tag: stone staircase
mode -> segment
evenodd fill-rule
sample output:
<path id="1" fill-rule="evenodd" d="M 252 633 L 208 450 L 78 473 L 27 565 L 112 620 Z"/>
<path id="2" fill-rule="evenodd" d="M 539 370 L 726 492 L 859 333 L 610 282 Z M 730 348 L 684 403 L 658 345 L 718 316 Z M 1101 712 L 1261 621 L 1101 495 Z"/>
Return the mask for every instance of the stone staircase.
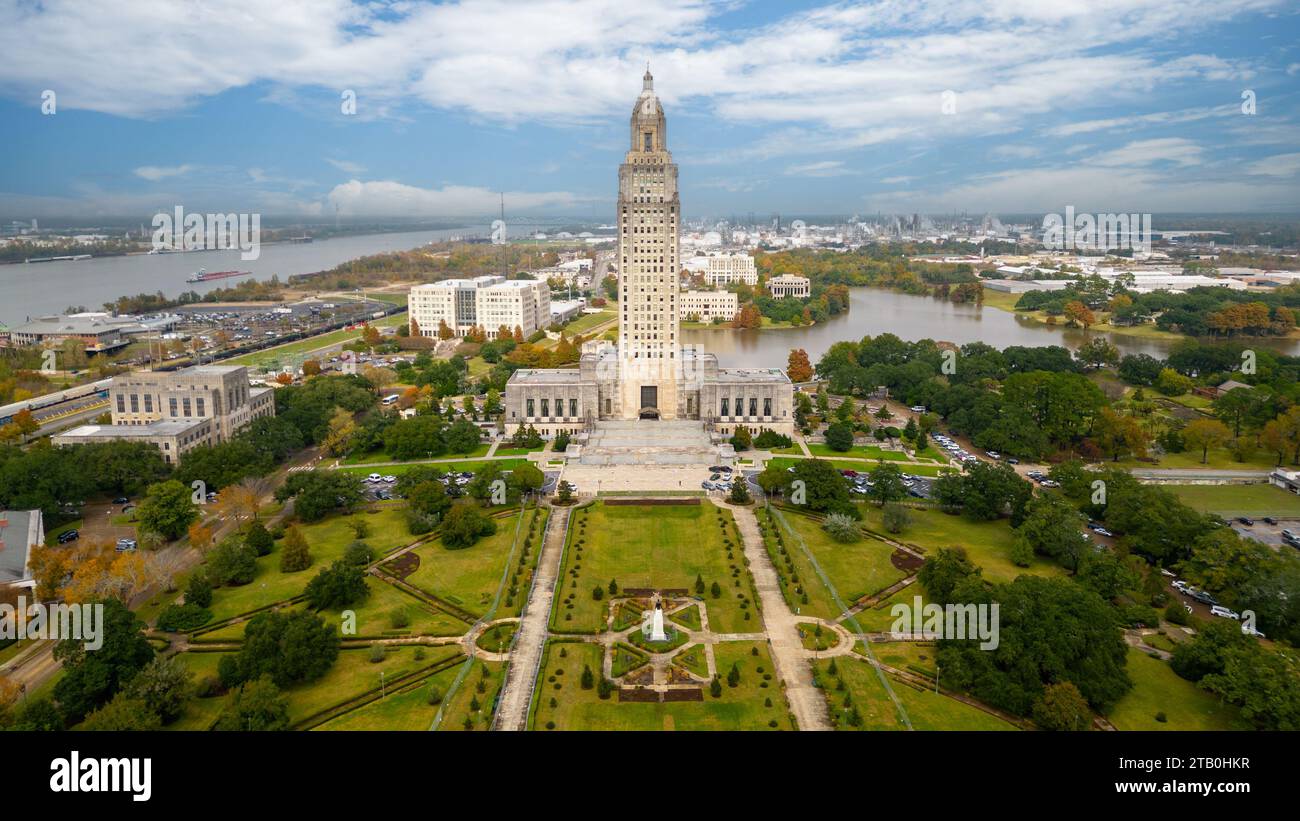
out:
<path id="1" fill-rule="evenodd" d="M 688 420 L 642 420 L 638 421 L 603 421 L 596 424 L 583 448 L 579 463 L 583 465 L 707 465 L 717 463 L 718 453 L 701 421 Z"/>

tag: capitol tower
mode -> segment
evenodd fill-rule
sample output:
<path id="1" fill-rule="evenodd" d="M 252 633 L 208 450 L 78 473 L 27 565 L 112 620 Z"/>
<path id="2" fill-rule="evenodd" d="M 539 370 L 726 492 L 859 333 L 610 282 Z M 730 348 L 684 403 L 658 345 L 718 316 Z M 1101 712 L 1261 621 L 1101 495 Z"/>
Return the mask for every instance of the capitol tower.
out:
<path id="1" fill-rule="evenodd" d="M 688 415 L 679 404 L 678 384 L 682 377 L 678 306 L 680 205 L 677 168 L 668 149 L 665 113 L 653 87 L 653 78 L 647 66 L 642 91 L 633 108 L 630 124 L 630 148 L 619 168 L 617 269 L 619 277 L 619 363 L 622 419 L 653 415 L 665 420 Z"/>

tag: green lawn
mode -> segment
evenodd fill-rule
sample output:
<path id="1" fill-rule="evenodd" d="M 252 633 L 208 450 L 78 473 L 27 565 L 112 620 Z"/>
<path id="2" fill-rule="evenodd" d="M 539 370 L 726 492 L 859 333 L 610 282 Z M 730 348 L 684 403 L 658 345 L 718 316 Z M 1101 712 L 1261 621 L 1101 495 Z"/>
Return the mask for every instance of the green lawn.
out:
<path id="1" fill-rule="evenodd" d="M 494 459 L 463 461 L 425 461 L 389 464 L 371 467 L 342 466 L 338 470 L 367 477 L 372 472 L 387 475 L 399 476 L 414 466 L 420 465 L 433 467 L 442 472 L 477 472 L 489 464 L 498 466 L 502 471 L 510 471 L 527 462 L 526 459 Z"/>
<path id="2" fill-rule="evenodd" d="M 445 700 L 443 717 L 438 729 L 444 731 L 485 730 L 490 728 L 495 700 L 503 680 L 504 665 L 499 662 L 484 661 L 476 658 L 459 688 Z M 470 719 L 470 726 L 466 727 L 466 719 Z"/>
<path id="3" fill-rule="evenodd" d="M 227 702 L 225 695 L 208 698 L 191 698 L 186 701 L 183 714 L 166 728 L 174 730 L 206 730 L 221 712 Z M 178 657 L 193 674 L 192 683 L 196 685 L 207 676 L 215 676 L 218 664 L 223 656 L 233 654 L 210 652 L 182 652 Z"/>
<path id="4" fill-rule="evenodd" d="M 1288 517 L 1300 517 L 1300 497 L 1270 484 L 1253 484 L 1249 485 L 1162 485 L 1166 489 L 1175 493 L 1184 503 L 1201 512 L 1211 512 L 1229 516 L 1242 515 Z"/>
<path id="5" fill-rule="evenodd" d="M 864 504 L 859 506 L 863 513 L 864 525 L 877 532 L 886 534 L 898 541 L 918 546 L 931 553 L 940 548 L 958 546 L 964 547 L 971 561 L 984 569 L 984 579 L 997 582 L 1009 581 L 1022 574 L 1057 575 L 1066 572 L 1058 565 L 1036 556 L 1029 567 L 1021 568 L 1014 565 L 1009 558 L 1012 536 L 1009 520 L 975 521 L 933 509 L 911 509 L 912 524 L 900 534 L 888 534 L 884 529 L 880 509 L 872 504 Z"/>
<path id="6" fill-rule="evenodd" d="M 279 568 L 283 540 L 278 540 L 270 554 L 257 560 L 257 573 L 251 583 L 236 587 L 224 587 L 215 589 L 212 608 L 214 622 L 298 595 L 317 573 L 339 558 L 355 537 L 347 522 L 353 518 L 360 518 L 369 524 L 370 532 L 364 540 L 380 555 L 416 540 L 407 533 L 402 511 L 390 508 L 376 512 L 362 512 L 351 516 L 337 515 L 318 523 L 300 526 L 310 548 L 313 564 L 305 570 L 294 573 L 282 573 Z"/>
<path id="7" fill-rule="evenodd" d="M 1119 730 L 1246 730 L 1250 727 L 1239 718 L 1237 707 L 1219 702 L 1219 698 L 1177 675 L 1167 663 L 1130 647 L 1127 657 L 1127 670 L 1135 686 L 1113 709 L 1108 718 Z M 1156 713 L 1164 712 L 1167 721 L 1156 721 Z"/>
<path id="8" fill-rule="evenodd" d="M 608 700 L 600 700 L 596 689 L 584 690 L 579 686 L 584 665 L 599 676 L 603 650 L 598 644 L 552 642 L 547 648 L 531 727 L 535 730 L 607 730 L 640 731 L 683 730 L 687 731 L 793 729 L 774 669 L 764 643 L 726 642 L 715 646 L 715 656 L 720 674 L 724 680 L 722 697 L 716 699 L 704 688 L 703 701 L 663 703 L 620 702 L 616 691 Z M 734 689 L 725 683 L 726 675 L 734 663 L 740 669 L 740 682 Z M 567 657 L 559 655 L 562 647 Z"/>
<path id="9" fill-rule="evenodd" d="M 359 453 L 351 453 L 341 460 L 342 465 L 366 464 L 405 461 L 395 459 L 382 450 Z M 428 461 L 432 458 L 444 459 L 457 458 L 473 459 L 487 455 L 490 445 L 483 442 L 470 451 L 462 454 L 447 454 L 434 457 L 423 457 L 419 459 L 406 461 Z"/>
<path id="10" fill-rule="evenodd" d="M 693 589 L 698 576 L 706 586 L 704 597 L 712 630 L 720 632 L 739 632 L 759 629 L 751 577 L 743 566 L 743 552 L 731 513 L 703 500 L 699 505 L 650 506 L 597 504 L 575 511 L 569 525 L 571 543 L 566 551 L 564 570 L 557 590 L 552 625 L 557 632 L 594 632 L 604 627 L 608 600 L 593 600 L 593 587 L 606 587 L 615 579 L 620 588 Z M 733 542 L 733 558 L 728 559 L 724 538 Z M 714 599 L 710 590 L 716 581 L 722 595 Z"/>
<path id="11" fill-rule="evenodd" d="M 782 511 L 785 521 L 801 538 L 835 588 L 844 606 L 851 606 L 857 599 L 879 592 L 905 577 L 905 573 L 892 565 L 890 558 L 894 548 L 875 539 L 864 537 L 853 543 L 837 543 L 823 530 L 820 522 L 808 516 L 788 510 Z M 785 534 L 785 545 L 792 557 L 801 582 L 807 592 L 809 600 L 805 606 L 800 599 L 801 612 L 829 619 L 836 619 L 842 611 L 789 532 Z"/>
<path id="12" fill-rule="evenodd" d="M 824 686 L 830 712 L 838 730 L 900 730 L 905 728 L 895 706 L 874 670 L 867 661 L 851 656 L 844 656 L 834 659 L 838 674 L 834 676 L 829 673 L 831 660 L 813 661 L 815 673 Z M 995 716 L 950 697 L 928 690 L 918 690 L 895 679 L 889 683 L 902 703 L 914 730 L 953 730 L 992 731 L 1015 730 L 1014 726 Z M 855 728 L 847 722 L 852 708 L 844 706 L 845 696 L 850 696 L 862 719 L 861 724 Z M 837 689 L 837 679 L 844 681 L 844 690 Z"/>
<path id="13" fill-rule="evenodd" d="M 445 549 L 440 539 L 426 543 L 415 550 L 421 565 L 404 581 L 416 587 L 479 616 L 486 615 L 497 592 L 515 541 L 517 515 L 494 518 L 497 528 L 495 534 L 481 539 L 469 548 L 454 550 Z M 533 537 L 527 565 L 519 574 L 517 594 L 509 597 L 509 580 L 493 617 L 499 618 L 518 614 L 527 590 L 531 571 L 540 552 L 541 540 L 548 512 L 543 509 Z M 524 519 L 519 531 L 519 544 L 514 557 L 516 564 L 528 534 L 532 515 L 531 509 L 524 513 Z"/>
<path id="14" fill-rule="evenodd" d="M 914 597 L 920 595 L 924 598 L 923 588 L 916 582 L 903 588 L 884 601 L 881 606 L 866 609 L 856 614 L 855 619 L 859 629 L 863 632 L 885 632 L 890 630 L 897 619 L 891 612 L 892 606 L 896 604 L 905 604 L 911 607 L 914 603 Z M 846 621 L 844 626 L 852 631 L 853 627 Z"/>
<path id="15" fill-rule="evenodd" d="M 432 688 L 445 697 L 461 666 L 455 665 L 417 683 L 387 694 L 382 698 L 331 720 L 314 729 L 333 731 L 416 731 L 423 732 L 428 730 L 438 709 L 438 705 L 428 703 Z"/>
<path id="16" fill-rule="evenodd" d="M 584 334 L 596 327 L 617 318 L 617 312 L 612 310 L 605 310 L 598 313 L 581 315 L 565 326 L 564 330 L 570 339 L 577 334 Z"/>
<path id="17" fill-rule="evenodd" d="M 825 457 L 837 470 L 854 470 L 860 473 L 869 473 L 880 465 L 878 461 L 866 461 L 836 457 Z M 947 466 L 907 462 L 897 462 L 898 466 L 902 472 L 921 476 L 936 477 L 940 475 L 942 471 L 953 469 Z M 802 460 L 798 458 L 786 457 L 774 457 L 766 463 L 783 470 L 796 465 Z"/>
<path id="18" fill-rule="evenodd" d="M 542 451 L 545 447 L 545 444 L 532 448 L 500 447 L 495 451 L 494 456 L 525 456 L 531 453 Z"/>
<path id="19" fill-rule="evenodd" d="M 318 349 L 351 341 L 361 336 L 361 331 L 341 329 L 283 345 L 247 354 L 227 360 L 225 364 L 242 365 L 257 367 L 269 362 L 278 361 L 283 357 L 290 357 L 311 352 Z"/>

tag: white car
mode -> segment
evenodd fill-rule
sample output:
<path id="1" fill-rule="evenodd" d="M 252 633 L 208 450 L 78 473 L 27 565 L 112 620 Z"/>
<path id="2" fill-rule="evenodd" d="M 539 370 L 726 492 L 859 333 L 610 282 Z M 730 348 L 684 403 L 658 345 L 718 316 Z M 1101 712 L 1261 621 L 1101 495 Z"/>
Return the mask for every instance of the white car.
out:
<path id="1" fill-rule="evenodd" d="M 910 411 L 914 413 L 925 413 L 927 409 L 923 406 L 910 406 Z"/>
<path id="2" fill-rule="evenodd" d="M 1225 607 L 1217 605 L 1211 607 L 1210 611 L 1212 615 L 1223 618 L 1228 618 L 1234 620 L 1240 620 L 1240 614 Z"/>
<path id="3" fill-rule="evenodd" d="M 397 481 L 397 477 L 394 475 L 386 475 L 382 477 L 382 482 L 389 484 L 395 483 Z"/>
<path id="4" fill-rule="evenodd" d="M 376 483 L 382 481 L 381 475 L 377 473 L 372 473 L 367 476 L 366 481 L 370 483 Z"/>

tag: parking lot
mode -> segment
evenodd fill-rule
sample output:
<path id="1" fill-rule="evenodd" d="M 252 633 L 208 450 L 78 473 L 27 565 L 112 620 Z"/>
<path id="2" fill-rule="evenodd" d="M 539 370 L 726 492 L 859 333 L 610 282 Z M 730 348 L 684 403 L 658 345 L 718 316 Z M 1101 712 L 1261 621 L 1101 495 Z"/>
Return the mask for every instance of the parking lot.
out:
<path id="1" fill-rule="evenodd" d="M 1242 522 L 1237 518 L 1232 518 L 1229 523 L 1233 530 L 1243 537 L 1251 538 L 1277 548 L 1297 549 L 1283 538 L 1282 531 L 1287 529 L 1300 536 L 1300 520 L 1294 519 L 1276 519 L 1272 524 L 1261 519 L 1251 519 L 1253 523 L 1248 525 Z"/>

